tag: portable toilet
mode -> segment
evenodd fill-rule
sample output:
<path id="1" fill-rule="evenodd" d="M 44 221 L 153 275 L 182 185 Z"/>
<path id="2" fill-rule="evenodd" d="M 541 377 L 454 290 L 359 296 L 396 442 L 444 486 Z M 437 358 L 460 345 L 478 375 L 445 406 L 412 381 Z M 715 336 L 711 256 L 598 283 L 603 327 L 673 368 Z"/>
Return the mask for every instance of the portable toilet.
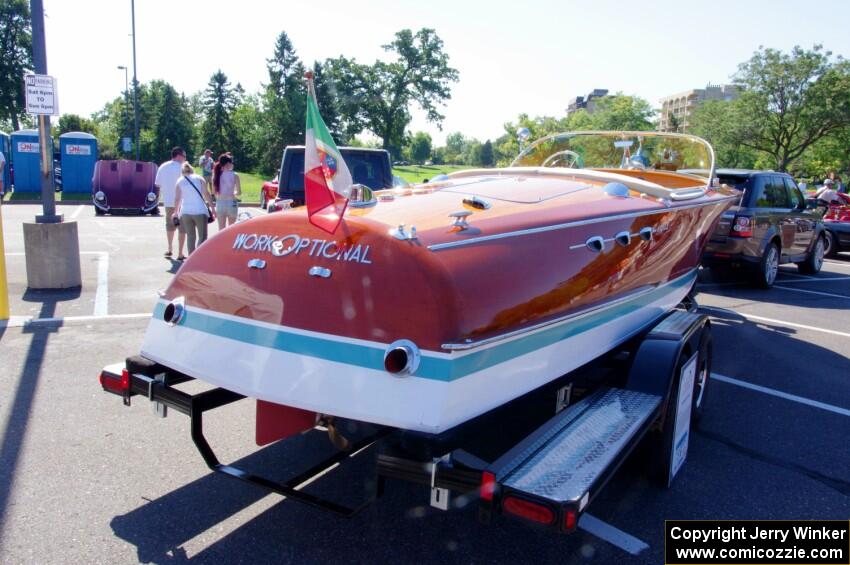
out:
<path id="1" fill-rule="evenodd" d="M 33 129 L 15 131 L 11 134 L 12 154 L 12 161 L 14 165 L 14 192 L 41 192 L 40 151 L 38 131 Z M 53 140 L 51 136 L 49 152 L 52 156 L 53 150 Z"/>
<path id="2" fill-rule="evenodd" d="M 81 192 L 90 193 L 92 189 L 92 181 L 95 165 L 98 159 L 98 150 L 96 137 L 88 133 L 80 132 L 69 132 L 59 136 L 60 158 L 62 178 L 62 192 Z"/>
<path id="3" fill-rule="evenodd" d="M 6 162 L 2 174 L 2 179 L 3 191 L 7 193 L 11 190 L 11 177 L 10 170 L 12 161 L 10 136 L 7 133 L 0 131 L 0 150 L 3 154 Z"/>

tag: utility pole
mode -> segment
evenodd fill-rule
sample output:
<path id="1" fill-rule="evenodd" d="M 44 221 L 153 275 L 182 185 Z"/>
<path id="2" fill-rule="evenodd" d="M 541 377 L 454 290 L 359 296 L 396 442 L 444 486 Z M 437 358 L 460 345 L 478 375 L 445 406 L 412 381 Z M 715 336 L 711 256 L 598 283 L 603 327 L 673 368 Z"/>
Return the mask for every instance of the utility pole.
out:
<path id="1" fill-rule="evenodd" d="M 131 0 L 131 9 L 133 52 L 134 84 L 134 136 L 136 160 L 140 160 L 139 126 L 138 95 L 137 64 L 136 66 L 136 44 L 135 21 L 135 15 L 134 0 Z"/>
<path id="2" fill-rule="evenodd" d="M 62 216 L 56 214 L 53 158 L 50 131 L 50 119 L 48 115 L 39 114 L 38 118 L 41 159 L 41 180 L 43 215 L 35 217 L 35 223 L 23 222 L 23 228 L 28 289 L 60 289 L 81 287 L 81 274 L 78 229 L 75 221 L 64 222 Z M 43 0 L 30 0 L 33 58 L 36 76 L 47 75 L 47 68 Z M 54 111 L 57 103 L 54 90 Z"/>
<path id="3" fill-rule="evenodd" d="M 52 147 L 50 129 L 50 115 L 38 115 L 38 122 L 39 139 L 41 158 L 41 191 L 43 210 L 43 214 L 36 217 L 36 223 L 57 223 L 62 221 L 62 216 L 56 214 L 54 187 L 54 173 Z M 47 67 L 44 22 L 43 4 L 42 0 L 31 0 L 32 49 L 35 74 L 47 75 Z"/>

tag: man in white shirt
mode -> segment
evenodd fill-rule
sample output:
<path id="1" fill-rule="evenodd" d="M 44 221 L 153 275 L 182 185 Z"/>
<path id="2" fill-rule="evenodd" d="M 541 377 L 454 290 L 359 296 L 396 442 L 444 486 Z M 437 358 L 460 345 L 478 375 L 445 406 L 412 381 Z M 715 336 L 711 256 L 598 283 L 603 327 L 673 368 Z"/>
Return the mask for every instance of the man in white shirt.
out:
<path id="1" fill-rule="evenodd" d="M 827 205 L 831 202 L 838 199 L 835 188 L 834 181 L 830 178 L 825 179 L 823 187 L 817 191 L 816 196 L 817 200 Z"/>
<path id="2" fill-rule="evenodd" d="M 168 249 L 164 256 L 172 258 L 174 231 L 178 230 L 178 260 L 184 260 L 185 232 L 182 226 L 175 226 L 172 219 L 175 206 L 176 186 L 181 176 L 182 163 L 186 161 L 186 154 L 184 148 L 177 146 L 171 150 L 172 159 L 160 165 L 156 174 L 155 183 L 159 188 L 165 209 L 166 232 L 168 245 Z"/>

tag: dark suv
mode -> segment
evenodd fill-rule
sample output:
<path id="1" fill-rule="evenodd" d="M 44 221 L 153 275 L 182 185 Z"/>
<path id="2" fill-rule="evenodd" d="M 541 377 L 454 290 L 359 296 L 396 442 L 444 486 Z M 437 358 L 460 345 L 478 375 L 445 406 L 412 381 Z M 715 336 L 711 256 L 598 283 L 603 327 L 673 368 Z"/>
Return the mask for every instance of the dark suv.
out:
<path id="1" fill-rule="evenodd" d="M 820 213 L 808 206 L 802 193 L 790 176 L 784 173 L 731 169 L 720 169 L 715 172 L 720 182 L 743 192 L 739 205 L 731 208 L 721 217 L 703 255 L 703 265 L 711 268 L 742 267 L 749 270 L 753 284 L 763 289 L 773 286 L 780 263 L 796 263 L 801 273 L 812 274 L 819 272 L 824 258 L 824 231 Z"/>
<path id="2" fill-rule="evenodd" d="M 350 170 L 354 182 L 365 185 L 374 190 L 379 190 L 393 187 L 393 177 L 389 154 L 386 150 L 367 148 L 339 147 L 340 152 Z M 292 199 L 295 206 L 304 204 L 304 166 L 305 150 L 304 146 L 287 146 L 284 151 L 278 178 L 278 190 L 275 196 L 260 195 L 265 201 L 273 202 L 275 198 Z"/>

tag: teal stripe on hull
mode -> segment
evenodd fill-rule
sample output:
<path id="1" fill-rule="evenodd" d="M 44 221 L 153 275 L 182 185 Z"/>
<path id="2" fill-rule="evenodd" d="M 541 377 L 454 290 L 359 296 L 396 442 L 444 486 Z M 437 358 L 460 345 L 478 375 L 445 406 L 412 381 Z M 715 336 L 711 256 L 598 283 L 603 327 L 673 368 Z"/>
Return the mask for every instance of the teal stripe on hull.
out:
<path id="1" fill-rule="evenodd" d="M 691 285 L 696 276 L 694 272 L 647 293 L 609 308 L 570 322 L 552 326 L 533 334 L 477 351 L 452 359 L 423 356 L 416 377 L 449 382 L 570 338 L 612 321 L 619 317 L 630 314 L 660 299 L 665 295 Z M 284 330 L 258 326 L 251 323 L 222 318 L 194 310 L 188 311 L 179 325 L 201 332 L 253 345 L 376 370 L 383 370 L 384 349 L 367 345 L 347 343 L 332 339 L 301 335 Z M 158 303 L 154 311 L 154 319 L 161 320 L 165 305 Z"/>

